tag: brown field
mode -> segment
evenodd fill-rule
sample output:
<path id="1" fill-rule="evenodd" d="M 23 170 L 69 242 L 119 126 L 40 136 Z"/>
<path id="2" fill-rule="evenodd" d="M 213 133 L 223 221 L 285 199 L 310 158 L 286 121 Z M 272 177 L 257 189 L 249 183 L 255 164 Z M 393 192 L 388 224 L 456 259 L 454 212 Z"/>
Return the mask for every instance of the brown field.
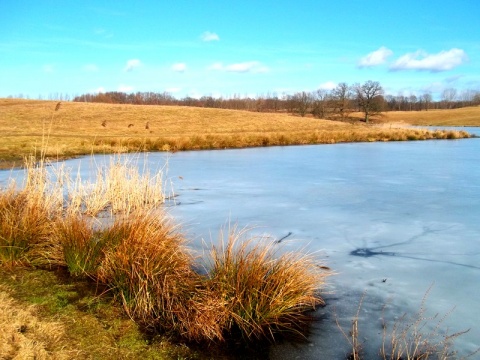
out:
<path id="1" fill-rule="evenodd" d="M 413 111 L 407 112 L 403 111 L 387 112 L 382 119 L 383 121 L 390 122 L 401 122 L 412 125 L 453 126 L 480 126 L 480 106 L 470 107 L 446 110 Z"/>
<path id="2" fill-rule="evenodd" d="M 393 126 L 383 126 L 367 125 L 359 121 L 345 122 L 322 120 L 276 113 L 262 113 L 217 109 L 170 106 L 145 106 L 87 103 L 62 102 L 59 110 L 55 111 L 57 102 L 32 100 L 0 99 L 0 130 L 2 137 L 0 148 L 0 168 L 20 164 L 23 156 L 35 153 L 59 159 L 92 153 L 109 153 L 133 151 L 171 151 L 234 148 L 261 146 L 315 144 L 346 142 L 418 140 L 436 138 L 452 138 L 465 137 L 465 134 L 450 134 L 430 133 L 420 130 L 404 129 Z M 422 112 L 395 112 L 389 113 L 376 121 L 421 125 L 480 125 L 480 107 Z"/>

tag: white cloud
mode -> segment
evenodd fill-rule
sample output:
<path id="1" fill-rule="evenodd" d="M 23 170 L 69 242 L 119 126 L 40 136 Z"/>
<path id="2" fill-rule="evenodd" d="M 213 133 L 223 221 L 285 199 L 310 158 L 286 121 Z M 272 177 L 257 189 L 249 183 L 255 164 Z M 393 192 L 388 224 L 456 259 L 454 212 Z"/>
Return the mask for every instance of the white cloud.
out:
<path id="1" fill-rule="evenodd" d="M 331 90 L 335 88 L 336 88 L 337 84 L 331 81 L 327 81 L 327 82 L 320 84 L 318 88 L 324 90 Z"/>
<path id="2" fill-rule="evenodd" d="M 393 54 L 393 51 L 383 46 L 377 50 L 370 53 L 363 57 L 359 60 L 358 67 L 362 68 L 367 67 L 371 67 L 383 64 L 386 62 L 387 58 Z"/>
<path id="3" fill-rule="evenodd" d="M 132 86 L 125 85 L 121 84 L 120 86 L 119 84 L 118 91 L 121 92 L 126 92 L 124 93 L 132 92 L 133 88 Z"/>
<path id="4" fill-rule="evenodd" d="M 130 59 L 132 60 L 128 60 L 125 67 L 124 66 L 124 71 L 129 72 L 138 67 L 142 65 L 141 64 L 140 60 L 136 59 Z"/>
<path id="5" fill-rule="evenodd" d="M 98 66 L 94 64 L 87 64 L 83 66 L 83 70 L 87 72 L 98 72 L 99 70 Z"/>
<path id="6" fill-rule="evenodd" d="M 392 70 L 417 70 L 437 72 L 450 70 L 460 65 L 468 60 L 467 54 L 462 49 L 454 48 L 447 51 L 442 51 L 436 54 L 428 54 L 422 50 L 419 50 L 413 53 L 405 54 L 393 63 L 390 68 Z"/>
<path id="7" fill-rule="evenodd" d="M 104 93 L 106 92 L 104 87 L 100 87 L 92 91 L 94 93 Z"/>
<path id="8" fill-rule="evenodd" d="M 187 67 L 185 63 L 176 63 L 172 65 L 171 69 L 176 72 L 182 72 L 182 73 L 186 71 Z"/>
<path id="9" fill-rule="evenodd" d="M 211 31 L 205 31 L 201 36 L 202 41 L 208 42 L 213 41 L 218 41 L 220 40 L 219 36 L 215 33 L 209 32 Z"/>
<path id="10" fill-rule="evenodd" d="M 264 73 L 268 71 L 268 67 L 264 66 L 258 61 L 249 61 L 251 62 L 232 63 L 234 64 L 224 65 L 219 62 L 213 64 L 207 69 L 214 70 L 231 72 L 242 73 Z"/>

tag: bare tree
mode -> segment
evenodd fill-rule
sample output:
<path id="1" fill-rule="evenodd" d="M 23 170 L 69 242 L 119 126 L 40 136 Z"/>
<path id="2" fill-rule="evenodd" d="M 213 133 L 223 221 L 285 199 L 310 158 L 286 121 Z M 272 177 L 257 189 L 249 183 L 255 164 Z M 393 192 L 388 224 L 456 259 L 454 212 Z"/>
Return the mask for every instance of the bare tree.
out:
<path id="1" fill-rule="evenodd" d="M 356 84 L 354 88 L 356 95 L 356 99 L 361 110 L 364 114 L 365 123 L 369 123 L 369 116 L 380 112 L 381 111 L 379 99 L 380 100 L 382 99 L 383 89 L 378 81 L 374 81 L 369 80 L 362 85 Z"/>
<path id="2" fill-rule="evenodd" d="M 291 98 L 292 102 L 293 102 L 292 106 L 295 112 L 297 112 L 300 116 L 304 117 L 307 113 L 312 103 L 312 95 L 304 91 L 301 92 L 295 93 Z"/>
<path id="3" fill-rule="evenodd" d="M 457 90 L 453 88 L 448 88 L 442 91 L 442 101 L 444 104 L 445 108 L 451 108 L 453 107 L 453 103 L 456 98 L 457 94 Z"/>
<path id="4" fill-rule="evenodd" d="M 327 115 L 331 99 L 331 95 L 327 90 L 323 89 L 319 89 L 316 91 L 312 92 L 311 97 L 312 95 L 312 113 L 316 118 L 325 119 Z"/>
<path id="5" fill-rule="evenodd" d="M 332 89 L 332 95 L 334 104 L 335 111 L 338 112 L 342 120 L 348 117 L 350 110 L 350 105 L 352 98 L 352 90 L 347 83 L 339 83 L 336 88 Z"/>
<path id="6" fill-rule="evenodd" d="M 422 101 L 424 104 L 425 110 L 428 111 L 430 107 L 430 103 L 432 102 L 432 97 L 431 93 L 427 92 L 421 96 Z"/>

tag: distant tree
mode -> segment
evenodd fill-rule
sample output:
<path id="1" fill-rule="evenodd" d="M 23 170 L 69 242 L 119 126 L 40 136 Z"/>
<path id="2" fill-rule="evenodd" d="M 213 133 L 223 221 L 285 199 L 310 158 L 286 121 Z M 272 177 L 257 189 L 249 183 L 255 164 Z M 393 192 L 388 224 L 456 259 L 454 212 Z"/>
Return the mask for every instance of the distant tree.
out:
<path id="1" fill-rule="evenodd" d="M 331 93 L 335 112 L 339 114 L 342 120 L 346 119 L 351 110 L 352 90 L 350 86 L 346 83 L 343 82 L 338 84 L 336 88 L 333 89 Z"/>
<path id="2" fill-rule="evenodd" d="M 431 102 L 432 102 L 432 97 L 431 93 L 428 92 L 422 95 L 421 96 L 422 102 L 425 109 L 427 111 L 429 110 Z"/>
<path id="3" fill-rule="evenodd" d="M 317 118 L 324 119 L 327 117 L 328 110 L 329 108 L 331 97 L 328 91 L 324 89 L 319 89 L 312 93 L 312 112 L 313 116 Z"/>
<path id="4" fill-rule="evenodd" d="M 381 111 L 380 104 L 379 100 L 383 100 L 382 96 L 383 90 L 379 82 L 369 80 L 362 85 L 358 84 L 354 85 L 354 90 L 356 95 L 356 99 L 358 103 L 360 109 L 364 114 L 364 119 L 367 124 L 369 121 L 369 117 L 380 112 Z"/>
<path id="5" fill-rule="evenodd" d="M 312 98 L 311 94 L 304 91 L 296 93 L 291 97 L 292 105 L 292 109 L 301 116 L 304 117 L 307 113 L 311 106 L 312 102 Z"/>
<path id="6" fill-rule="evenodd" d="M 453 103 L 456 98 L 457 94 L 457 90 L 453 88 L 446 88 L 448 89 L 444 89 L 442 93 L 442 103 L 444 104 L 444 108 L 451 108 L 453 107 Z"/>

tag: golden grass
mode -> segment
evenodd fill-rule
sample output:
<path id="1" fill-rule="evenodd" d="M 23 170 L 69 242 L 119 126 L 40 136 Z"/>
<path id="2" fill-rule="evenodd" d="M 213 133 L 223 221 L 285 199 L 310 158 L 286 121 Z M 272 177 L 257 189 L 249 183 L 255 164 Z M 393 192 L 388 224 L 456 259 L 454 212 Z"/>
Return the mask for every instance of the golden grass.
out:
<path id="1" fill-rule="evenodd" d="M 63 326 L 59 322 L 45 321 L 40 320 L 37 316 L 37 307 L 32 305 L 26 308 L 17 302 L 11 297 L 3 286 L 0 286 L 0 358 L 5 359 L 36 359 L 40 360 L 55 359 L 70 359 L 72 354 L 60 348 L 59 344 L 65 336 L 65 331 Z"/>
<path id="2" fill-rule="evenodd" d="M 108 241 L 104 249 L 104 257 L 96 276 L 99 281 L 112 289 L 121 301 L 128 315 L 147 329 L 169 331 L 176 330 L 180 313 L 185 310 L 184 302 L 188 300 L 195 289 L 194 283 L 196 276 L 192 269 L 193 259 L 185 246 L 185 239 L 162 213 L 141 211 L 121 218 L 108 230 L 107 238 L 111 237 L 117 241 Z"/>
<path id="3" fill-rule="evenodd" d="M 224 316 L 224 331 L 230 335 L 238 334 L 246 341 L 258 340 L 267 338 L 273 341 L 277 333 L 303 334 L 311 319 L 305 313 L 324 303 L 319 291 L 325 284 L 326 278 L 331 274 L 325 270 L 314 256 L 297 252 L 280 253 L 279 245 L 264 238 L 245 237 L 245 232 L 232 228 L 226 235 L 221 235 L 220 246 L 212 249 L 211 253 L 212 263 L 210 273 L 210 288 L 216 296 L 224 302 L 226 316 Z"/>
<path id="4" fill-rule="evenodd" d="M 353 124 L 343 122 L 305 118 L 277 113 L 261 113 L 231 110 L 170 106 L 152 106 L 65 102 L 55 111 L 57 102 L 28 100 L 0 99 L 0 130 L 2 134 L 2 143 L 0 147 L 0 159 L 4 162 L 3 167 L 11 166 L 13 161 L 19 162 L 24 155 L 43 152 L 50 158 L 63 158 L 92 153 L 114 153 L 132 151 L 175 151 L 179 150 L 236 148 L 258 146 L 334 143 L 338 142 L 407 140 L 411 130 L 392 128 L 379 128 L 357 122 Z M 386 117 L 390 121 L 406 121 L 403 117 L 388 113 Z M 417 116 L 426 116 L 427 112 L 411 112 L 407 113 L 411 120 Z M 443 114 L 454 114 L 458 110 L 445 110 Z M 474 118 L 478 108 L 470 108 Z"/>
<path id="5" fill-rule="evenodd" d="M 211 354 L 202 355 L 180 343 L 176 344 L 166 336 L 156 336 L 155 341 L 141 332 L 139 328 L 107 294 L 99 296 L 102 290 L 90 281 L 69 278 L 63 271 L 56 271 L 36 269 L 17 268 L 9 271 L 0 271 L 0 359 L 73 359 L 77 360 L 92 359 L 145 359 L 156 360 L 179 359 L 212 359 Z"/>
<path id="6" fill-rule="evenodd" d="M 441 110 L 415 111 L 400 111 L 386 112 L 382 118 L 382 121 L 389 123 L 403 123 L 412 125 L 453 126 L 480 126 L 480 106 L 476 106 L 474 107 L 468 107 L 455 109 Z"/>

